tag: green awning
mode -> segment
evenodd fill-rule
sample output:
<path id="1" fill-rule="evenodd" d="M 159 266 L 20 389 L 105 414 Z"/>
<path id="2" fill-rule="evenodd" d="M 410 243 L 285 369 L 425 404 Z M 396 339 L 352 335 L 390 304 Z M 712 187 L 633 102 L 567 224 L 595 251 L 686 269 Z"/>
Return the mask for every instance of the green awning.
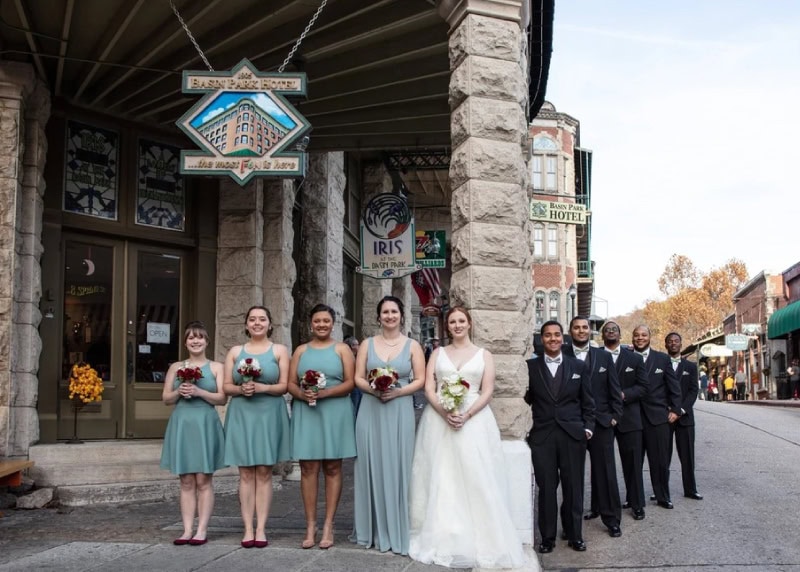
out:
<path id="1" fill-rule="evenodd" d="M 784 337 L 791 332 L 796 330 L 800 330 L 800 301 L 797 301 L 773 313 L 768 320 L 767 331 L 769 340 Z"/>

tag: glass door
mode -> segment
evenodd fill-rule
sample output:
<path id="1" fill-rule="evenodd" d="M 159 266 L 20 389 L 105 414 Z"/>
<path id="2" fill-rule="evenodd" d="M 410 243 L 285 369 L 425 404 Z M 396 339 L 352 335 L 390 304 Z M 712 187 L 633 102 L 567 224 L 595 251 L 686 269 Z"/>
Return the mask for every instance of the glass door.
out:
<path id="1" fill-rule="evenodd" d="M 126 438 L 162 438 L 171 409 L 163 404 L 161 400 L 164 379 L 169 366 L 184 354 L 182 350 L 182 279 L 184 254 L 179 251 L 167 251 L 162 248 L 153 248 L 136 245 L 128 245 L 128 287 L 125 355 L 127 391 L 126 408 Z"/>
<path id="2" fill-rule="evenodd" d="M 119 352 L 115 352 L 114 341 L 120 339 L 122 332 L 120 316 L 123 315 L 122 290 L 119 286 L 123 270 L 121 262 L 124 243 L 119 241 L 81 238 L 66 238 L 64 242 L 63 266 L 64 284 L 63 329 L 58 408 L 58 439 L 70 439 L 75 431 L 75 403 L 69 399 L 69 379 L 72 366 L 84 362 L 95 368 L 104 383 L 103 400 L 83 405 L 77 413 L 77 435 L 82 439 L 107 439 L 121 437 L 125 382 Z"/>

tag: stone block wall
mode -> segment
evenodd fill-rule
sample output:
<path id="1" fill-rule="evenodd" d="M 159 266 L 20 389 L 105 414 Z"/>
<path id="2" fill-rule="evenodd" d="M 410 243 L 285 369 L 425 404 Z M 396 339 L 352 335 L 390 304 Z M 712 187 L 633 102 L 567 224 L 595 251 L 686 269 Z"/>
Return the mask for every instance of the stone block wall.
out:
<path id="1" fill-rule="evenodd" d="M 46 86 L 38 79 L 32 67 L 24 64 L 4 63 L 0 65 L 0 264 L 6 270 L 0 277 L 0 457 L 27 456 L 28 448 L 39 439 L 39 421 L 36 407 L 38 398 L 38 366 L 42 345 L 38 327 L 42 317 L 39 308 L 41 294 L 42 216 L 45 185 L 43 176 L 47 147 L 44 129 L 50 114 L 50 97 Z"/>

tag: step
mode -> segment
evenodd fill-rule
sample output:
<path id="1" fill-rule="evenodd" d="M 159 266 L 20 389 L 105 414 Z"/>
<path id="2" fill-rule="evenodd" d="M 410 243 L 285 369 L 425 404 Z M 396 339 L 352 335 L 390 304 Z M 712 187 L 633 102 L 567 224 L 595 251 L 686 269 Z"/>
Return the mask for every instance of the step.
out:
<path id="1" fill-rule="evenodd" d="M 126 462 L 132 463 L 149 461 L 154 458 L 160 458 L 161 450 L 163 443 L 162 439 L 150 440 L 122 440 L 88 441 L 78 444 L 63 443 L 51 444 L 40 444 L 32 446 L 29 451 L 29 458 L 38 464 L 51 465 L 70 465 L 75 463 L 78 458 L 82 464 L 100 464 Z"/>
<path id="2" fill-rule="evenodd" d="M 83 506 L 99 504 L 152 501 L 170 501 L 179 498 L 180 488 L 177 475 L 170 480 L 160 480 L 77 485 L 57 486 L 56 495 L 61 505 L 66 506 Z M 213 483 L 215 494 L 222 494 L 235 493 L 238 488 L 238 476 L 229 475 L 221 476 L 215 475 Z M 280 483 L 276 481 L 274 486 L 281 487 Z"/>

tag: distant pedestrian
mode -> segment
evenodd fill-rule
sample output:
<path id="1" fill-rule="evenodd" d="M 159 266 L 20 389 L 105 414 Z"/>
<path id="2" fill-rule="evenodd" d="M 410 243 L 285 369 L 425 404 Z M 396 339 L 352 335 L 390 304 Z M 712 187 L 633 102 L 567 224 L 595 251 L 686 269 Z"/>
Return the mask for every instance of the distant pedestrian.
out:
<path id="1" fill-rule="evenodd" d="M 700 370 L 699 379 L 699 398 L 702 400 L 708 400 L 708 388 L 709 382 L 705 367 L 701 366 Z"/>
<path id="2" fill-rule="evenodd" d="M 800 359 L 796 358 L 792 359 L 792 364 L 786 371 L 789 382 L 789 398 L 794 399 L 798 399 L 798 392 L 800 389 Z"/>
<path id="3" fill-rule="evenodd" d="M 745 400 L 746 392 L 746 376 L 743 370 L 743 366 L 739 366 L 737 373 L 735 375 L 736 396 L 736 400 Z"/>
<path id="4" fill-rule="evenodd" d="M 720 401 L 719 394 L 719 389 L 717 383 L 714 379 L 711 379 L 708 384 L 708 399 L 711 401 Z"/>
<path id="5" fill-rule="evenodd" d="M 726 376 L 723 382 L 723 386 L 725 394 L 725 401 L 732 401 L 734 392 L 735 384 L 734 378 L 731 372 L 727 372 Z"/>

